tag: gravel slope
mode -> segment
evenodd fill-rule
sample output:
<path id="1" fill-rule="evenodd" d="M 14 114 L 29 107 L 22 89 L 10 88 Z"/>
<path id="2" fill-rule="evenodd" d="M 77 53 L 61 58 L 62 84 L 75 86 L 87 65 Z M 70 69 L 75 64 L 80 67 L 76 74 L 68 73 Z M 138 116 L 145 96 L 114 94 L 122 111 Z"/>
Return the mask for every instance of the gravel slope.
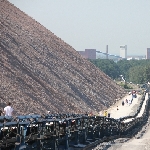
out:
<path id="1" fill-rule="evenodd" d="M 0 102 L 2 109 L 7 101 L 11 101 L 16 114 L 39 113 L 45 113 L 48 111 L 55 112 L 61 112 L 65 113 L 69 112 L 78 113 L 84 113 L 88 111 L 98 112 L 103 109 L 107 108 L 115 102 L 115 100 L 123 96 L 125 91 L 106 75 L 86 59 L 82 58 L 78 52 L 72 47 L 43 26 L 10 3 L 6 0 L 0 0 Z"/>

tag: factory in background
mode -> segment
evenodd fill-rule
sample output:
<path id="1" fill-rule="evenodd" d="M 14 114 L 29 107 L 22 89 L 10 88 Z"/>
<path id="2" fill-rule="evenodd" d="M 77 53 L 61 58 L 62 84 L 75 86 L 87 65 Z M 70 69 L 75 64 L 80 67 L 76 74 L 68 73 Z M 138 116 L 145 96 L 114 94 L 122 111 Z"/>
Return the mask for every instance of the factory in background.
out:
<path id="1" fill-rule="evenodd" d="M 146 57 L 146 59 L 150 59 L 150 48 L 147 48 Z"/>
<path id="2" fill-rule="evenodd" d="M 85 51 L 78 51 L 80 55 L 82 55 L 83 58 L 88 59 L 111 59 L 115 61 L 117 61 L 123 58 L 121 58 L 121 57 L 116 55 L 110 54 L 108 52 L 108 45 L 106 45 L 106 51 L 104 52 L 94 49 L 85 49 Z"/>
<path id="3" fill-rule="evenodd" d="M 125 60 L 127 57 L 127 45 L 120 45 L 120 57 L 124 58 Z"/>
<path id="4" fill-rule="evenodd" d="M 87 59 L 97 59 L 96 51 L 97 53 L 96 49 L 85 49 L 85 51 L 77 51 L 81 54 L 79 55 L 83 55 L 81 56 Z M 102 59 L 108 59 L 108 54 L 109 56 L 108 51 L 108 45 L 106 45 L 106 53 L 102 53 L 105 54 L 104 58 Z"/>
<path id="5" fill-rule="evenodd" d="M 99 50 L 93 49 L 85 49 L 85 51 L 78 51 L 80 55 L 82 55 L 83 58 L 88 59 L 110 59 L 115 61 L 116 62 L 122 59 L 130 60 L 135 59 L 133 60 L 149 59 L 150 59 L 150 48 L 147 48 L 146 55 L 142 56 L 144 55 L 128 55 L 127 57 L 127 45 L 121 45 L 120 48 L 120 56 L 114 55 L 115 54 L 110 54 L 108 51 L 108 45 L 106 45 L 106 49 L 105 52 Z"/>
<path id="6" fill-rule="evenodd" d="M 78 51 L 82 56 L 83 57 L 87 59 L 96 59 L 96 49 L 85 49 L 85 51 Z"/>
<path id="7" fill-rule="evenodd" d="M 106 59 L 108 59 L 108 45 L 106 45 Z"/>

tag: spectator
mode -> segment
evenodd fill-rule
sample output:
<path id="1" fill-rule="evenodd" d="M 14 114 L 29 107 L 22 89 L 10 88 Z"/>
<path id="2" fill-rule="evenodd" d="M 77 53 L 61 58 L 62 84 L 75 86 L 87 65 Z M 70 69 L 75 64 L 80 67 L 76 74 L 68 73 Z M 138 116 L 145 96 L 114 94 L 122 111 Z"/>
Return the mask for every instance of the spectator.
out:
<path id="1" fill-rule="evenodd" d="M 106 117 L 107 117 L 108 114 L 106 110 L 104 113 L 105 118 Z"/>
<path id="2" fill-rule="evenodd" d="M 0 110 L 0 116 L 4 115 L 3 114 L 2 110 Z"/>
<path id="3" fill-rule="evenodd" d="M 130 106 L 132 102 L 130 101 L 132 100 L 128 100 L 128 102 L 129 106 Z"/>
<path id="4" fill-rule="evenodd" d="M 102 111 L 100 111 L 99 114 L 99 116 L 102 116 Z"/>
<path id="5" fill-rule="evenodd" d="M 118 106 L 117 105 L 117 110 L 119 110 Z"/>
<path id="6" fill-rule="evenodd" d="M 13 108 L 11 107 L 11 103 L 9 101 L 7 105 L 4 109 L 4 112 L 5 116 L 12 116 L 13 114 Z"/>
<path id="7" fill-rule="evenodd" d="M 124 101 L 122 101 L 122 106 L 124 106 Z"/>

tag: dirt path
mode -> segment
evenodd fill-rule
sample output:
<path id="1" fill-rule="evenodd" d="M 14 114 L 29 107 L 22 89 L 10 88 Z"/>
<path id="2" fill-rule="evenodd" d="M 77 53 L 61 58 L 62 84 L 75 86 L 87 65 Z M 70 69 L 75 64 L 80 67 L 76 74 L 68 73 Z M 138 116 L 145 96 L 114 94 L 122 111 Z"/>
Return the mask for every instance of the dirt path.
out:
<path id="1" fill-rule="evenodd" d="M 132 95 L 126 95 L 125 97 L 120 100 L 115 104 L 108 109 L 107 112 L 110 113 L 110 117 L 113 118 L 117 119 L 121 117 L 126 117 L 124 116 L 132 115 L 133 112 L 134 114 L 137 109 L 138 105 L 139 101 L 140 103 L 140 98 L 142 97 L 141 95 L 137 95 L 137 98 L 133 98 L 134 99 L 133 100 L 131 104 L 126 103 L 126 98 L 127 100 L 131 100 L 132 98 Z M 122 107 L 122 101 L 124 101 L 125 103 L 124 107 L 123 105 Z M 105 113 L 103 112 L 102 112 L 103 114 Z M 118 107 L 118 111 L 117 109 Z"/>
<path id="2" fill-rule="evenodd" d="M 135 137 L 131 139 L 123 138 L 117 139 L 113 142 L 107 142 L 102 143 L 93 149 L 94 150 L 150 150 L 150 118 L 149 118 L 147 123 L 142 129 Z M 114 106 L 110 107 L 107 111 L 111 113 L 111 117 L 117 118 L 116 119 L 121 117 L 126 116 L 134 112 L 137 105 L 140 99 L 141 95 L 137 95 L 137 96 L 138 97 L 133 99 L 133 103 L 129 106 L 128 104 L 125 104 L 123 107 L 121 103 L 122 101 L 123 100 L 132 98 L 131 97 L 131 95 L 127 95 L 127 96 L 123 98 L 123 99 L 117 102 Z M 142 106 L 141 111 L 138 116 L 141 116 L 144 110 L 144 106 L 143 108 Z M 145 99 L 148 99 L 148 95 L 147 94 Z M 144 105 L 146 104 L 144 100 L 143 106 Z M 117 105 L 119 109 L 118 111 L 117 109 Z"/>
<path id="3" fill-rule="evenodd" d="M 144 126 L 143 127 L 141 131 L 139 131 L 139 132 L 135 137 L 124 143 L 121 143 L 116 141 L 115 144 L 111 144 L 113 145 L 106 150 L 150 150 L 150 119 L 149 117 L 147 124 Z M 137 117 L 139 116 L 140 117 L 144 111 L 144 107 L 143 106 L 145 106 L 145 103 L 148 98 L 148 93 L 145 98 L 145 101 L 144 102 L 140 112 Z"/>

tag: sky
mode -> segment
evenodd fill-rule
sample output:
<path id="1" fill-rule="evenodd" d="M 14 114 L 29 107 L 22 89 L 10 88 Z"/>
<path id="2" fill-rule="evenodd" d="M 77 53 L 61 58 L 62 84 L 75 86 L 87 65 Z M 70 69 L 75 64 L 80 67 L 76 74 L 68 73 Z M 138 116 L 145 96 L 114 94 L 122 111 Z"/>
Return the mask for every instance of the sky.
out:
<path id="1" fill-rule="evenodd" d="M 71 46 L 78 51 L 83 51 L 86 49 L 94 49 L 105 52 L 106 50 L 106 45 L 108 45 L 109 54 L 119 55 L 119 49 L 120 45 L 127 45 L 127 55 L 146 55 L 146 50 L 149 46 L 150 49 L 150 0 L 8 0 L 12 3 L 17 7 L 40 23 Z"/>

